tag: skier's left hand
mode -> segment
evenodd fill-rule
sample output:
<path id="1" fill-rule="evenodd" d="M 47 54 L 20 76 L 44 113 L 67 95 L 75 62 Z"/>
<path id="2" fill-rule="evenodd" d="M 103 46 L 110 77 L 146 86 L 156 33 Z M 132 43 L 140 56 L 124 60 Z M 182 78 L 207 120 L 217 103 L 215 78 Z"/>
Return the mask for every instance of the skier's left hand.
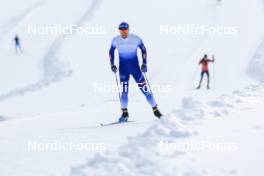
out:
<path id="1" fill-rule="evenodd" d="M 141 69 L 142 72 L 147 72 L 147 65 L 146 64 L 142 64 Z"/>
<path id="2" fill-rule="evenodd" d="M 114 65 L 111 65 L 111 68 L 112 72 L 116 73 L 117 72 L 117 68 L 116 65 L 112 64 Z"/>

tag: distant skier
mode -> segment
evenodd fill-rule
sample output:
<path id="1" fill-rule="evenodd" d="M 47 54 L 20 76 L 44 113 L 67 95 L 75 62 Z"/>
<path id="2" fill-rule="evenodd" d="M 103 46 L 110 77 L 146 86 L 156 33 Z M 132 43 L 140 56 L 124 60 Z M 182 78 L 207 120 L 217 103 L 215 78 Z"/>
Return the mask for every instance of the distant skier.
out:
<path id="1" fill-rule="evenodd" d="M 199 89 L 201 88 L 201 86 L 203 79 L 205 73 L 207 76 L 207 89 L 210 89 L 210 78 L 209 69 L 209 65 L 208 67 L 209 62 L 214 62 L 215 60 L 213 55 L 212 58 L 214 59 L 209 59 L 207 55 L 205 54 L 203 58 L 200 60 L 199 65 L 202 65 L 201 70 L 202 68 L 201 72 L 201 76 L 198 87 L 196 88 Z"/>
<path id="2" fill-rule="evenodd" d="M 142 72 L 147 72 L 147 54 L 146 49 L 140 37 L 133 34 L 129 34 L 129 23 L 123 22 L 119 25 L 119 29 L 120 35 L 113 38 L 109 52 L 111 67 L 112 70 L 115 74 L 117 72 L 117 68 L 114 63 L 114 59 L 115 49 L 117 49 L 119 54 L 119 69 L 120 81 L 122 86 L 121 101 L 121 106 L 122 114 L 120 118 L 119 117 L 119 122 L 126 122 L 129 116 L 127 107 L 128 105 L 128 89 L 130 74 L 137 83 L 140 89 L 145 96 L 148 102 L 152 107 L 154 115 L 159 118 L 163 115 L 160 112 L 157 107 L 157 104 L 150 89 L 146 85 L 145 78 Z M 137 48 L 140 48 L 142 55 L 143 63 L 141 67 L 139 67 L 139 63 L 137 53 Z"/>
<path id="3" fill-rule="evenodd" d="M 17 34 L 14 39 L 15 45 L 15 51 L 17 55 L 18 51 L 20 51 L 20 53 L 23 53 L 22 46 L 21 48 L 20 38 L 18 36 Z"/>

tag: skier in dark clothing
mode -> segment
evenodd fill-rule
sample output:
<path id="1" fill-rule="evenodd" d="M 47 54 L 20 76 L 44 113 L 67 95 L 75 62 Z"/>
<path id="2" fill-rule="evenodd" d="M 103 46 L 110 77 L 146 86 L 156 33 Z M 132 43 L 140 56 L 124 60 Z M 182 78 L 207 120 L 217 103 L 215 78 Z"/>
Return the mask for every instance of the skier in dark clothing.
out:
<path id="1" fill-rule="evenodd" d="M 150 89 L 146 86 L 146 82 L 144 76 L 141 72 L 147 72 L 147 54 L 146 49 L 140 37 L 133 34 L 129 34 L 129 26 L 126 22 L 122 22 L 119 26 L 120 35 L 116 36 L 112 41 L 110 51 L 109 49 L 109 54 L 112 72 L 117 73 L 117 68 L 114 63 L 114 57 L 115 49 L 117 49 L 119 54 L 119 69 L 120 81 L 123 88 L 121 95 L 121 105 L 122 115 L 119 119 L 119 122 L 126 122 L 129 116 L 127 108 L 128 102 L 128 86 L 130 75 L 132 76 L 137 83 L 140 89 L 145 96 L 148 102 L 153 108 L 154 115 L 160 118 L 162 115 L 158 109 L 157 104 Z M 137 53 L 138 48 L 141 50 L 143 63 L 140 69 L 139 64 Z"/>
<path id="2" fill-rule="evenodd" d="M 209 69 L 209 65 L 208 67 L 209 62 L 214 62 L 215 60 L 213 55 L 212 58 L 214 59 L 209 59 L 207 55 L 205 54 L 203 58 L 200 60 L 199 65 L 203 66 L 201 68 L 201 76 L 198 87 L 196 88 L 199 89 L 201 88 L 201 86 L 203 79 L 205 73 L 207 76 L 207 89 L 210 89 L 210 78 Z"/>
<path id="3" fill-rule="evenodd" d="M 17 34 L 14 39 L 15 45 L 15 51 L 17 55 L 18 51 L 19 50 L 22 54 L 23 52 L 22 47 L 21 46 L 20 39 Z"/>

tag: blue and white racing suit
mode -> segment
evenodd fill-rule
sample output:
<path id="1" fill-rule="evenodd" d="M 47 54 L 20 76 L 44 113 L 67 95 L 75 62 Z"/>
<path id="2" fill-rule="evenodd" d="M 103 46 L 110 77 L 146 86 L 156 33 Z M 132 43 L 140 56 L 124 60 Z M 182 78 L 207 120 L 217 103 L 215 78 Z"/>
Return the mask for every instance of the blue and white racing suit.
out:
<path id="1" fill-rule="evenodd" d="M 129 80 L 131 74 L 138 85 L 138 86 L 144 95 L 151 106 L 154 107 L 156 106 L 156 102 L 153 96 L 153 95 L 149 89 L 146 85 L 145 79 L 143 75 L 139 66 L 139 63 L 137 53 L 139 47 L 142 53 L 143 64 L 144 64 L 148 63 L 146 59 L 147 55 L 146 49 L 140 37 L 137 36 L 132 34 L 129 34 L 125 39 L 120 36 L 115 37 L 112 41 L 110 50 L 109 51 L 110 61 L 113 66 L 114 62 L 114 59 L 115 49 L 117 49 L 119 54 L 119 68 L 120 80 L 121 84 L 123 87 L 121 97 L 121 105 L 123 109 L 127 108 L 128 102 L 128 92 Z"/>

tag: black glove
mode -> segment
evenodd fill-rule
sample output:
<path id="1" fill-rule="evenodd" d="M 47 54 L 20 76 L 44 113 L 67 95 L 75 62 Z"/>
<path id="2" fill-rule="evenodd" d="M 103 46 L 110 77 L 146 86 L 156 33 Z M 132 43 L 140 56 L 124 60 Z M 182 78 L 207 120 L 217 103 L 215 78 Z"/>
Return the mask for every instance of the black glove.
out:
<path id="1" fill-rule="evenodd" d="M 147 65 L 146 64 L 142 64 L 141 69 L 142 72 L 147 72 Z"/>
<path id="2" fill-rule="evenodd" d="M 115 65 L 111 65 L 111 69 L 115 74 L 117 71 L 117 67 Z"/>

